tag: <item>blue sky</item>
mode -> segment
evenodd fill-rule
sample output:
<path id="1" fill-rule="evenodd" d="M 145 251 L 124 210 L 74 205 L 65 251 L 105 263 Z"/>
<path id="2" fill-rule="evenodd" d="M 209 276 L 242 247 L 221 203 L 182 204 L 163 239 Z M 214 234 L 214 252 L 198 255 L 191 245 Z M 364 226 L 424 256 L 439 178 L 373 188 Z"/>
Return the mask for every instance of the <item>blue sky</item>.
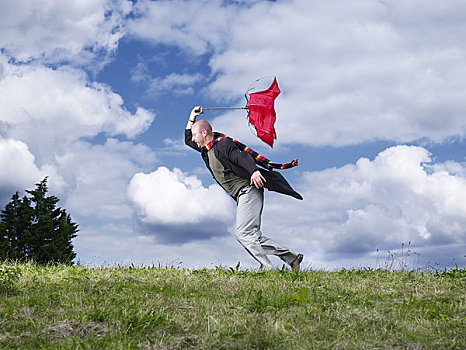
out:
<path id="1" fill-rule="evenodd" d="M 244 106 L 244 93 L 257 78 L 276 75 L 282 92 L 276 102 L 278 138 L 273 149 L 258 140 L 249 129 L 244 110 L 205 112 L 204 116 L 215 128 L 243 141 L 277 163 L 299 158 L 300 166 L 283 173 L 305 199 L 301 201 L 267 192 L 262 232 L 305 254 L 306 267 L 328 269 L 383 265 L 395 253 L 409 245 L 409 267 L 466 265 L 466 167 L 465 162 L 466 104 L 466 48 L 464 44 L 466 11 L 461 0 L 442 3 L 431 1 L 351 1 L 320 2 L 299 0 L 273 1 L 156 1 L 94 0 L 64 3 L 52 0 L 45 3 L 23 0 L 6 0 L 0 6 L 0 205 L 5 205 L 15 191 L 33 188 L 43 177 L 49 176 L 50 189 L 81 227 L 74 245 L 81 264 L 172 264 L 188 267 L 234 266 L 240 260 L 243 267 L 258 267 L 233 237 L 235 203 L 213 182 L 198 154 L 183 145 L 183 132 L 192 106 Z"/>

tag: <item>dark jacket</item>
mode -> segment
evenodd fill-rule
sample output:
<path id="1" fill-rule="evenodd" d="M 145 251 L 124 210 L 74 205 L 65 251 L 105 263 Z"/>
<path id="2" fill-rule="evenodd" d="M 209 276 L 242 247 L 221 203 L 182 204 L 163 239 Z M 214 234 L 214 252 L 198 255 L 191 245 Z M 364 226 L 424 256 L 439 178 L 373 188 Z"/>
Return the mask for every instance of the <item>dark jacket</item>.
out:
<path id="1" fill-rule="evenodd" d="M 264 187 L 269 190 L 292 196 L 293 197 L 302 200 L 302 196 L 293 189 L 282 175 L 278 172 L 259 168 L 256 164 L 253 157 L 245 151 L 242 151 L 231 139 L 225 138 L 215 144 L 213 148 L 215 155 L 224 167 L 230 170 L 236 175 L 245 179 L 250 180 L 251 176 L 254 171 L 259 170 L 266 180 Z M 185 129 L 185 144 L 201 153 L 201 155 L 207 167 L 213 176 L 210 166 L 206 149 L 198 147 L 196 143 L 192 141 L 192 134 L 191 129 Z M 214 133 L 214 137 L 217 138 L 218 134 Z"/>

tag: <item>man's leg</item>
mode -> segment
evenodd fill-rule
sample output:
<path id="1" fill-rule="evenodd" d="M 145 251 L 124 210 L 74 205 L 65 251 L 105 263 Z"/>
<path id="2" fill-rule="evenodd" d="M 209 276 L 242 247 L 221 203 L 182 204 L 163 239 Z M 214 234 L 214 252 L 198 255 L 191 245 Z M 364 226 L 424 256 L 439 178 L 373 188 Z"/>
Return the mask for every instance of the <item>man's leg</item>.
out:
<path id="1" fill-rule="evenodd" d="M 237 202 L 236 229 L 235 231 L 236 237 L 239 242 L 250 254 L 254 258 L 261 264 L 261 269 L 271 269 L 273 266 L 266 253 L 261 245 L 261 233 L 260 229 L 263 204 L 263 190 L 258 190 L 253 186 L 247 186 L 240 191 Z"/>
<path id="2" fill-rule="evenodd" d="M 260 243 L 262 247 L 267 255 L 274 255 L 278 256 L 281 260 L 290 265 L 291 265 L 293 261 L 297 258 L 298 254 L 291 252 L 288 248 L 284 246 L 280 243 L 269 238 L 265 236 L 261 236 Z"/>
<path id="3" fill-rule="evenodd" d="M 249 253 L 261 264 L 261 268 L 272 268 L 272 264 L 266 255 L 275 255 L 288 264 L 291 265 L 299 255 L 292 252 L 280 243 L 262 235 L 260 230 L 263 205 L 263 190 L 258 190 L 253 186 L 248 186 L 241 191 L 238 199 L 238 203 L 236 225 L 236 236 L 238 240 Z"/>

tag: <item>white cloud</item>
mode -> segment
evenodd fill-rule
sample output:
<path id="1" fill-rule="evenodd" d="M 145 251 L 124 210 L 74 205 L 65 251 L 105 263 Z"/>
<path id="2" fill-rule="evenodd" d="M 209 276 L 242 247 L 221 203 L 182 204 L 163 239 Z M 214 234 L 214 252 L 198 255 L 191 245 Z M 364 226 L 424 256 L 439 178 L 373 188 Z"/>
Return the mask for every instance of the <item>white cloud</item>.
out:
<path id="1" fill-rule="evenodd" d="M 145 94 L 149 96 L 156 96 L 167 92 L 171 94 L 180 95 L 186 95 L 194 93 L 193 85 L 203 80 L 203 76 L 199 73 L 192 74 L 182 73 L 184 74 L 171 73 L 162 78 L 160 77 L 152 77 L 148 72 L 148 68 L 146 64 L 140 61 L 133 70 L 131 80 L 135 82 L 147 85 L 147 88 Z"/>
<path id="2" fill-rule="evenodd" d="M 78 217 L 88 220 L 111 220 L 112 222 L 129 221 L 131 217 L 131 207 L 126 198 L 126 189 L 129 182 L 134 173 L 151 167 L 157 160 L 154 153 L 147 147 L 143 145 L 136 145 L 130 142 L 122 142 L 111 138 L 103 145 L 94 145 L 84 142 L 75 142 L 65 155 L 56 157 L 56 166 L 69 185 L 66 195 L 65 205 Z"/>
<path id="3" fill-rule="evenodd" d="M 466 71 L 463 63 L 466 57 L 463 39 L 466 34 L 465 11 L 462 1 L 442 2 L 426 1 L 407 4 L 398 2 L 353 1 L 350 5 L 343 1 L 321 2 L 298 0 L 283 2 L 255 2 L 246 7 L 243 3 L 193 2 L 179 0 L 167 2 L 138 2 L 139 17 L 128 24 L 128 31 L 134 35 L 162 44 L 177 45 L 189 55 L 211 53 L 210 65 L 214 79 L 210 87 L 212 97 L 229 101 L 241 101 L 243 93 L 252 81 L 263 76 L 277 75 L 283 93 L 277 100 L 278 124 L 278 138 L 281 143 L 296 142 L 311 145 L 347 145 L 380 139 L 404 142 L 425 138 L 438 142 L 454 136 L 464 137 L 466 133 L 465 111 Z M 240 124 L 231 125 L 229 117 L 217 119 L 216 124 L 243 139 L 250 132 Z"/>
<path id="4" fill-rule="evenodd" d="M 52 154 L 55 161 L 38 166 L 35 158 L 25 143 L 18 140 L 0 138 L 0 167 L 2 171 L 0 175 L 0 203 L 5 204 L 16 190 L 22 192 L 27 189 L 32 189 L 34 185 L 47 176 L 50 193 L 58 196 L 61 200 L 60 205 L 68 210 L 79 223 L 83 222 L 112 220 L 114 222 L 130 222 L 132 209 L 126 198 L 126 189 L 129 181 L 136 172 L 150 168 L 157 160 L 154 153 L 145 146 L 141 145 L 135 145 L 130 142 L 120 142 L 115 139 L 108 139 L 104 145 L 92 145 L 86 142 L 75 142 L 66 149 L 61 151 L 62 155 Z"/>
<path id="5" fill-rule="evenodd" d="M 19 61 L 27 61 L 33 59 L 39 59 L 48 62 L 72 62 L 87 65 L 103 52 L 108 53 L 114 51 L 118 44 L 118 40 L 124 35 L 122 28 L 124 17 L 130 12 L 132 5 L 130 1 L 120 0 L 115 1 L 101 0 L 87 0 L 76 2 L 64 2 L 57 0 L 38 1 L 32 0 L 5 0 L 0 3 L 0 47 L 5 48 L 8 55 Z M 94 63 L 99 66 L 99 61 Z"/>
<path id="6" fill-rule="evenodd" d="M 89 81 L 87 77 L 82 71 L 68 68 L 54 69 L 34 65 L 26 66 L 15 66 L 7 63 L 3 60 L 4 75 L 0 82 L 0 109 L 4 132 L 11 137 L 19 139 L 27 143 L 40 162 L 44 159 L 51 161 L 47 155 L 62 151 L 66 145 L 82 137 L 91 137 L 103 132 L 109 135 L 123 134 L 128 137 L 133 137 L 145 131 L 150 125 L 154 117 L 152 113 L 139 107 L 133 115 L 123 107 L 123 99 L 104 84 Z"/>
<path id="7" fill-rule="evenodd" d="M 184 1 L 177 0 L 168 2 L 160 1 L 156 2 L 148 1 L 138 1 L 134 8 L 135 18 L 129 21 L 127 27 L 128 33 L 138 38 L 149 40 L 155 43 L 162 43 L 168 45 L 179 45 L 182 49 L 198 55 L 204 54 L 211 48 L 224 47 L 229 30 L 228 28 L 231 21 L 237 14 L 238 8 L 234 4 L 223 6 L 223 2 L 219 0 L 209 1 L 205 0 L 197 1 Z"/>
<path id="8" fill-rule="evenodd" d="M 234 216 L 234 205 L 220 187 L 215 184 L 206 188 L 196 176 L 188 176 L 176 168 L 172 171 L 164 167 L 160 167 L 155 171 L 149 174 L 139 173 L 134 175 L 128 187 L 128 198 L 132 201 L 138 216 L 142 222 L 150 224 L 160 224 L 164 225 L 171 224 L 190 224 L 197 225 L 209 221 L 231 222 Z"/>
<path id="9" fill-rule="evenodd" d="M 30 153 L 26 144 L 18 140 L 0 138 L 0 167 L 2 170 L 0 173 L 0 181 L 4 186 L 8 184 L 8 187 L 19 185 L 20 186 L 38 179 L 41 170 L 37 168 L 34 162 L 34 156 Z"/>
<path id="10" fill-rule="evenodd" d="M 9 139 L 5 139 L 0 136 L 0 199 L 0 203 L 6 202 L 15 191 L 22 193 L 25 189 L 30 189 L 33 184 L 37 183 L 47 176 L 49 177 L 50 189 L 56 192 L 62 191 L 64 186 L 64 182 L 61 176 L 57 173 L 55 168 L 50 164 L 45 164 L 39 168 L 35 165 L 35 157 L 29 150 L 27 145 L 19 140 Z"/>
<path id="11" fill-rule="evenodd" d="M 162 79 L 160 78 L 152 78 L 149 85 L 148 94 L 157 94 L 168 91 L 173 94 L 182 95 L 192 94 L 194 91 L 193 85 L 203 79 L 202 75 L 198 73 L 194 74 L 185 74 L 171 73 Z"/>

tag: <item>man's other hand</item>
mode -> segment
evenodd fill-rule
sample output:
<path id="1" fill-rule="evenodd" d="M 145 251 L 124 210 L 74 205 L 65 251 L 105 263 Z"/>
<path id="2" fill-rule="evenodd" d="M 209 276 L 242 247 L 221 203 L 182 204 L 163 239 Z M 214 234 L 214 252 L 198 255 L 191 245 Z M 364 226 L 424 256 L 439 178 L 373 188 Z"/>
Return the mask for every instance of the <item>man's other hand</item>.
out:
<path id="1" fill-rule="evenodd" d="M 262 188 L 264 185 L 266 181 L 265 179 L 259 170 L 256 170 L 251 176 L 251 182 L 250 184 L 255 186 L 258 189 Z"/>

